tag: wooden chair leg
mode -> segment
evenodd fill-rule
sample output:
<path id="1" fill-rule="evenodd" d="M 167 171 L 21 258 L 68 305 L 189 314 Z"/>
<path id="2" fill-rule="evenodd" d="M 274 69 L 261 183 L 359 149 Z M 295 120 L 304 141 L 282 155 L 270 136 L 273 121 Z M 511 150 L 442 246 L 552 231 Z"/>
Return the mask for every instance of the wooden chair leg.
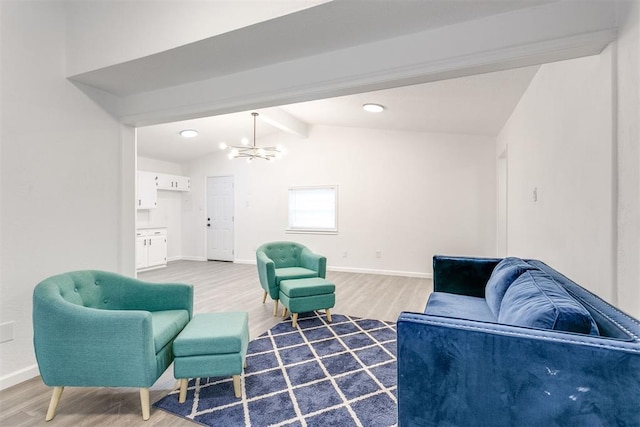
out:
<path id="1" fill-rule="evenodd" d="M 292 325 L 295 329 L 297 327 L 298 313 L 293 313 L 292 318 Z"/>
<path id="2" fill-rule="evenodd" d="M 180 379 L 180 388 L 179 399 L 179 403 L 184 403 L 186 400 L 187 391 L 188 379 L 186 378 L 182 378 L 184 379 Z"/>
<path id="3" fill-rule="evenodd" d="M 330 309 L 327 309 L 325 310 L 327 319 L 329 322 L 332 322 L 332 319 Z"/>
<path id="4" fill-rule="evenodd" d="M 273 316 L 277 316 L 278 310 L 278 306 L 279 300 L 275 300 L 274 303 L 274 309 Z"/>
<path id="5" fill-rule="evenodd" d="M 60 399 L 64 389 L 64 387 L 60 387 L 56 386 L 58 387 L 54 387 L 52 395 L 46 416 L 44 421 L 51 421 L 55 416 L 56 410 Z"/>
<path id="6" fill-rule="evenodd" d="M 233 385 L 235 396 L 235 397 L 240 398 L 242 397 L 241 384 L 240 375 L 233 375 Z"/>
<path id="7" fill-rule="evenodd" d="M 282 317 L 285 318 L 287 314 L 288 310 L 286 307 L 284 307 L 282 313 Z"/>
<path id="8" fill-rule="evenodd" d="M 262 302 L 263 304 L 267 301 L 266 300 L 268 294 L 267 291 L 264 291 Z"/>
<path id="9" fill-rule="evenodd" d="M 142 416 L 145 421 L 149 419 L 150 417 L 150 408 L 149 393 L 149 389 L 147 388 L 140 388 L 140 395 L 142 411 Z"/>

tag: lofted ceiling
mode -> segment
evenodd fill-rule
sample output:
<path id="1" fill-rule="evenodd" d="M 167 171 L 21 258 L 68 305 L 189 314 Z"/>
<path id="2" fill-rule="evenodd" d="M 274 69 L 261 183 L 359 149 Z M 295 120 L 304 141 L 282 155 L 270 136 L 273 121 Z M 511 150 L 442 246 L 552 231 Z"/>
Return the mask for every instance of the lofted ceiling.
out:
<path id="1" fill-rule="evenodd" d="M 496 136 L 508 119 L 537 70 L 537 66 L 528 67 L 371 92 L 286 105 L 277 107 L 309 126 L 320 125 L 352 127 L 418 132 L 451 133 Z M 251 111 L 236 113 L 137 128 L 138 155 L 174 162 L 185 162 L 218 151 L 220 142 L 237 144 L 243 136 L 252 139 L 253 127 Z M 257 125 L 257 140 L 264 136 L 282 131 L 260 120 Z M 385 112 L 377 114 L 367 113 L 362 110 L 362 105 L 369 102 L 378 103 L 386 107 Z M 196 129 L 199 133 L 198 137 L 185 139 L 178 134 L 182 129 Z M 257 111 L 268 115 L 270 109 Z"/>

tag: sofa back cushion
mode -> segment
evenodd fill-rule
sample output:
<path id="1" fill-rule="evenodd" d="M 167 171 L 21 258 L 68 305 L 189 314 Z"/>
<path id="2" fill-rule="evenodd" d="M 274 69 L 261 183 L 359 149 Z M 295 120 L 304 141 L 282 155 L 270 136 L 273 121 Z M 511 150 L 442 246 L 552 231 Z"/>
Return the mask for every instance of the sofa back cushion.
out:
<path id="1" fill-rule="evenodd" d="M 494 269 L 485 287 L 485 296 L 486 302 L 495 317 L 498 318 L 501 304 L 504 296 L 510 285 L 525 271 L 534 269 L 536 268 L 519 258 L 511 257 L 507 257 L 498 263 Z"/>
<path id="2" fill-rule="evenodd" d="M 599 334 L 596 324 L 590 313 L 561 286 L 547 274 L 538 270 L 530 270 L 525 272 L 510 285 L 506 291 L 500 307 L 498 321 L 505 324 L 595 335 Z"/>

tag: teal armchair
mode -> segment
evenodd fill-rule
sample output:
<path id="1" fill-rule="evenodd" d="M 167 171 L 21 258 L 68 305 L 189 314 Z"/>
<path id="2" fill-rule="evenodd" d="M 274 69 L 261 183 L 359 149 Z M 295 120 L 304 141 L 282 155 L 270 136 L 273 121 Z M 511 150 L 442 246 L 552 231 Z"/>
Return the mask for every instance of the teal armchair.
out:
<path id="1" fill-rule="evenodd" d="M 262 303 L 265 303 L 268 294 L 274 302 L 274 316 L 278 315 L 279 287 L 280 281 L 286 280 L 317 277 L 326 278 L 326 257 L 314 253 L 305 246 L 294 242 L 284 241 L 265 243 L 256 250 L 256 258 L 259 280 L 264 291 Z"/>
<path id="2" fill-rule="evenodd" d="M 150 417 L 149 389 L 173 361 L 172 343 L 174 339 L 190 320 L 193 313 L 193 289 L 191 285 L 149 283 L 112 273 L 99 271 L 77 271 L 58 275 L 45 279 L 34 288 L 33 299 L 34 348 L 43 383 L 54 388 L 46 418 L 47 422 L 52 419 L 65 386 L 90 387 L 140 387 L 143 420 Z"/>

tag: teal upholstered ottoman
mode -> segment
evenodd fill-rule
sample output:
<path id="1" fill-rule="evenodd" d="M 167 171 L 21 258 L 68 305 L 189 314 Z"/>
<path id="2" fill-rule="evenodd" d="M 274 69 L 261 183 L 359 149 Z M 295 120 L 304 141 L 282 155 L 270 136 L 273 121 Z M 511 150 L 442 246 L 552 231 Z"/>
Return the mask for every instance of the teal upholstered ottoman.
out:
<path id="1" fill-rule="evenodd" d="M 325 309 L 326 315 L 329 322 L 331 322 L 331 317 L 330 308 L 333 308 L 335 304 L 335 285 L 324 278 L 310 278 L 287 280 L 280 281 L 279 299 L 285 308 L 283 310 L 283 318 L 287 313 L 287 308 L 292 314 L 292 326 L 297 327 L 298 314 L 321 309 Z"/>
<path id="2" fill-rule="evenodd" d="M 174 361 L 174 377 L 180 380 L 180 389 L 179 402 L 184 403 L 186 399 L 187 386 L 189 378 L 232 376 L 235 396 L 241 398 L 240 376 L 245 365 L 245 357 L 249 340 L 248 319 L 248 312 L 223 312 L 215 313 L 198 314 L 191 320 L 174 341 L 173 345 Z"/>

